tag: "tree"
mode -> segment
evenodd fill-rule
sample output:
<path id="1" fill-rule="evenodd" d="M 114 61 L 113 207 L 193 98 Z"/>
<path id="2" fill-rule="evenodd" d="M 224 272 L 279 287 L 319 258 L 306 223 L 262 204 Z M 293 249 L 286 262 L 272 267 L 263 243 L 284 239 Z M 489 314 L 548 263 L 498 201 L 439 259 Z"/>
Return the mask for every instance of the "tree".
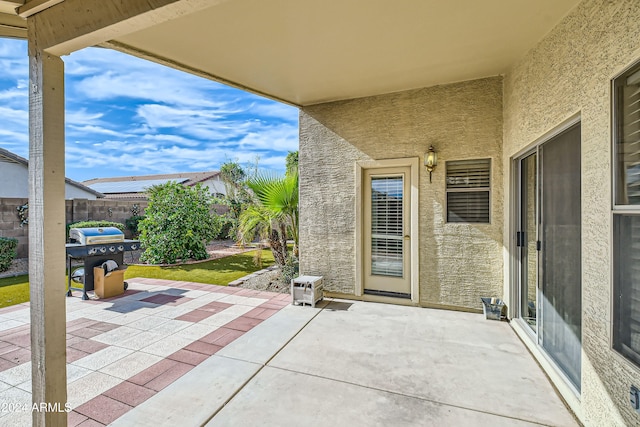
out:
<path id="1" fill-rule="evenodd" d="M 287 253 L 286 236 L 283 240 L 282 226 L 278 221 L 274 214 L 259 204 L 249 206 L 240 214 L 238 232 L 240 240 L 244 243 L 252 241 L 257 236 L 262 240 L 267 240 L 277 265 L 284 266 L 288 257 Z"/>
<path id="2" fill-rule="evenodd" d="M 295 171 L 296 173 L 298 170 L 298 151 L 293 151 L 295 152 L 289 152 L 286 157 L 286 175 L 290 175 L 291 174 Z"/>
<path id="3" fill-rule="evenodd" d="M 241 190 L 244 181 L 246 177 L 246 173 L 237 161 L 227 161 L 221 165 L 220 171 L 220 175 L 225 185 L 225 189 L 228 197 L 236 199 L 236 193 Z"/>
<path id="4" fill-rule="evenodd" d="M 239 229 L 243 241 L 250 241 L 257 234 L 268 239 L 273 253 L 277 263 L 282 267 L 288 260 L 287 239 L 288 234 L 294 239 L 294 255 L 298 257 L 298 225 L 299 221 L 298 208 L 298 171 L 293 171 L 290 175 L 279 177 L 271 175 L 259 175 L 247 181 L 247 185 L 253 192 L 255 199 L 255 205 L 248 208 L 241 214 Z"/>
<path id="5" fill-rule="evenodd" d="M 225 205 L 229 207 L 229 212 L 224 216 L 225 226 L 228 230 L 225 237 L 238 240 L 239 236 L 238 226 L 241 213 L 246 209 L 246 207 L 253 203 L 253 199 L 246 184 L 247 179 L 250 174 L 254 175 L 256 171 L 252 171 L 253 167 L 249 165 L 250 169 L 249 173 L 236 161 L 227 161 L 221 165 L 220 174 L 225 186 L 226 194 L 223 198 L 217 200 L 217 203 Z M 254 167 L 257 168 L 257 159 Z"/>
<path id="6" fill-rule="evenodd" d="M 211 197 L 207 189 L 198 184 L 193 187 L 186 187 L 175 182 L 168 183 L 151 187 L 147 191 L 149 203 L 145 211 L 145 218 L 139 223 L 140 241 L 145 250 L 141 257 L 143 261 L 156 264 L 161 263 L 174 263 L 179 259 L 184 260 L 192 258 L 198 260 L 207 258 L 206 244 L 219 232 L 222 223 L 210 213 Z"/>

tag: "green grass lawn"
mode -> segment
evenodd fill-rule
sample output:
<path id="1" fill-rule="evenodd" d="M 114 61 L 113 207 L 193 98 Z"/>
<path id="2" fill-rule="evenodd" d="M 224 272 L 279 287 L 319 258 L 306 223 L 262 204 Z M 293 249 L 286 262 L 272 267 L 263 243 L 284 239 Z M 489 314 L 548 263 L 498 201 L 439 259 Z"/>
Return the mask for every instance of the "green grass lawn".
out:
<path id="1" fill-rule="evenodd" d="M 260 269 L 253 262 L 254 256 L 256 251 L 253 251 L 204 262 L 170 267 L 146 266 L 141 266 L 135 265 L 129 266 L 125 274 L 125 279 L 137 277 L 154 278 L 172 280 L 186 281 L 209 284 L 226 285 L 230 282 Z M 270 250 L 262 250 L 262 269 L 274 264 L 274 259 Z"/>
<path id="2" fill-rule="evenodd" d="M 29 301 L 29 289 L 28 274 L 19 276 L 0 279 L 0 308 L 3 307 L 14 305 Z"/>
<path id="3" fill-rule="evenodd" d="M 254 263 L 254 258 L 256 251 L 251 251 L 218 259 L 195 264 L 168 267 L 148 266 L 139 266 L 135 265 L 129 266 L 125 274 L 125 279 L 137 277 L 153 278 L 221 285 L 226 285 L 230 282 L 260 269 Z M 0 279 L 0 308 L 29 301 L 29 284 L 27 275 Z M 270 250 L 262 250 L 262 269 L 274 264 L 273 256 Z"/>

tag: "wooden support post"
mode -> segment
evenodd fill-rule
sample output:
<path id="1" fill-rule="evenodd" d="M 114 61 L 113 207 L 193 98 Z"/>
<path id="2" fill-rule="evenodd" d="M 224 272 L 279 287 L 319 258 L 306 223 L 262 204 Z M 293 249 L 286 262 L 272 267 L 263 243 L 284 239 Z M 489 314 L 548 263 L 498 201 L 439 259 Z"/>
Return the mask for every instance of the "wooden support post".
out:
<path id="1" fill-rule="evenodd" d="M 66 365 L 65 252 L 65 200 L 64 79 L 64 64 L 60 58 L 44 52 L 37 47 L 37 31 L 29 25 L 29 61 L 30 65 L 29 106 L 30 147 L 29 152 L 29 252 L 32 374 L 32 403 L 42 410 L 33 411 L 33 426 L 67 426 L 65 407 L 67 400 Z"/>

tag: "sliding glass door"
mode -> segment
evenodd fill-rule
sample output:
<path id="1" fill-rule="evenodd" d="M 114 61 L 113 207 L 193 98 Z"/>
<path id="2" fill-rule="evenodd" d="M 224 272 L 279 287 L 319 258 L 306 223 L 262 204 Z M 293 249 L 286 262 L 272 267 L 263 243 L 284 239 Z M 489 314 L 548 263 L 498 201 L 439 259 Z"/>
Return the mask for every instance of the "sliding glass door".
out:
<path id="1" fill-rule="evenodd" d="M 580 390 L 581 360 L 581 272 L 581 178 L 580 155 L 580 125 L 577 124 L 547 141 L 517 161 L 518 175 L 518 203 L 517 232 L 519 299 L 520 318 L 529 326 L 537 341 L 576 388 Z"/>

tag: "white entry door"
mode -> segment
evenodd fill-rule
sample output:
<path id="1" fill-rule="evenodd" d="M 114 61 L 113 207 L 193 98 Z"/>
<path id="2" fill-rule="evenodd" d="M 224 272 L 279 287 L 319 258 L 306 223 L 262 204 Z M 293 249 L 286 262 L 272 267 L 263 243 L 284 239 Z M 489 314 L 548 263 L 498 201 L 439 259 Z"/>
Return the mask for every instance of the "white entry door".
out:
<path id="1" fill-rule="evenodd" d="M 410 182 L 411 172 L 409 167 L 366 169 L 363 175 L 363 229 L 364 257 L 363 261 L 364 271 L 364 293 L 368 294 L 404 298 L 411 298 L 410 233 Z"/>

